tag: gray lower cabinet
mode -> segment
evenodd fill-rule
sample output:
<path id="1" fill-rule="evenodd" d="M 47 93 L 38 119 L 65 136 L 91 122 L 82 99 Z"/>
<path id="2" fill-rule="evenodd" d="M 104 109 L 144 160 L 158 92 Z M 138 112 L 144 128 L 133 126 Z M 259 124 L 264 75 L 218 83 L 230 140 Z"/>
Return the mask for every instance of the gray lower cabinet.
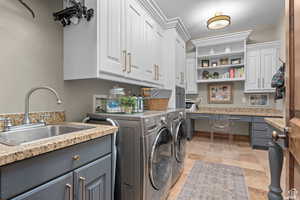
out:
<path id="1" fill-rule="evenodd" d="M 73 192 L 73 173 L 69 173 L 65 175 L 55 179 L 34 189 L 10 200 L 72 200 Z"/>
<path id="2" fill-rule="evenodd" d="M 74 172 L 75 197 L 74 200 L 110 200 L 112 195 L 111 180 L 111 154 L 105 157 L 95 161 L 76 170 Z"/>
<path id="3" fill-rule="evenodd" d="M 65 148 L 28 159 L 0 167 L 0 199 L 11 200 L 112 200 L 112 151 L 112 143 L 111 136 L 109 135 Z"/>

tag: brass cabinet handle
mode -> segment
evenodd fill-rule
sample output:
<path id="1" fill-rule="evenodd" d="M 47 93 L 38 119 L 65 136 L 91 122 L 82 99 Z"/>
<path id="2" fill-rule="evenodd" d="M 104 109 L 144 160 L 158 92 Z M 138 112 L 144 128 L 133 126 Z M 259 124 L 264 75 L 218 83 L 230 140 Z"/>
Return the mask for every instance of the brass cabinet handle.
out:
<path id="1" fill-rule="evenodd" d="M 125 50 L 123 50 L 124 64 L 123 71 L 124 73 L 127 69 L 127 51 Z"/>
<path id="2" fill-rule="evenodd" d="M 70 184 L 66 184 L 66 185 L 68 192 L 69 196 L 69 200 L 73 200 L 73 196 L 72 185 Z"/>
<path id="3" fill-rule="evenodd" d="M 265 88 L 265 79 L 263 77 L 262 80 L 263 88 Z"/>
<path id="4" fill-rule="evenodd" d="M 258 78 L 257 82 L 258 80 L 258 88 L 260 88 L 260 78 Z"/>
<path id="5" fill-rule="evenodd" d="M 129 62 L 129 66 L 128 73 L 131 73 L 132 69 L 132 54 L 130 53 L 128 53 L 128 57 L 129 61 L 127 62 Z"/>
<path id="6" fill-rule="evenodd" d="M 80 155 L 75 155 L 71 158 L 76 161 L 80 160 Z"/>
<path id="7" fill-rule="evenodd" d="M 81 200 L 85 200 L 85 183 L 86 179 L 83 177 L 79 177 L 81 184 L 81 192 L 82 196 Z"/>

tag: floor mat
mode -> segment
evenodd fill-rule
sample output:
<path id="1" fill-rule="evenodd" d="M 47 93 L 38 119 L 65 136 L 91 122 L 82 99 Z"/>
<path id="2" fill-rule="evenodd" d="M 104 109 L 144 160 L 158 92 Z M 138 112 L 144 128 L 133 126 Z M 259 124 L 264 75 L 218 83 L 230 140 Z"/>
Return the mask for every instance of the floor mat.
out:
<path id="1" fill-rule="evenodd" d="M 248 193 L 245 181 L 243 169 L 237 167 L 225 165 L 204 162 L 200 161 L 196 161 L 196 162 L 188 176 L 188 177 L 177 199 L 178 200 L 248 200 Z"/>

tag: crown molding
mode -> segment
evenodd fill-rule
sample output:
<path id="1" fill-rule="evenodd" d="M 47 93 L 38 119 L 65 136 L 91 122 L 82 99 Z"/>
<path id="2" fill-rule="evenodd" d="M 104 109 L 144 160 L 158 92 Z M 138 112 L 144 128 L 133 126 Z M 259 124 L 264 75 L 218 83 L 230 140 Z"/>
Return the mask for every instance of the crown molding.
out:
<path id="1" fill-rule="evenodd" d="M 277 40 L 275 41 L 266 42 L 260 43 L 248 44 L 247 47 L 249 49 L 257 48 L 268 47 L 275 47 L 279 48 L 281 46 L 281 42 Z"/>
<path id="2" fill-rule="evenodd" d="M 170 29 L 175 28 L 178 33 L 182 38 L 185 42 L 191 39 L 191 36 L 188 31 L 182 20 L 178 17 L 169 19 L 163 12 L 154 0 L 138 0 L 149 13 L 164 29 Z"/>
<path id="3" fill-rule="evenodd" d="M 248 30 L 248 31 L 237 32 L 228 34 L 221 35 L 210 37 L 193 40 L 192 41 L 192 42 L 196 47 L 200 47 L 212 45 L 216 45 L 220 44 L 236 42 L 241 41 L 246 41 L 252 32 L 252 30 Z"/>

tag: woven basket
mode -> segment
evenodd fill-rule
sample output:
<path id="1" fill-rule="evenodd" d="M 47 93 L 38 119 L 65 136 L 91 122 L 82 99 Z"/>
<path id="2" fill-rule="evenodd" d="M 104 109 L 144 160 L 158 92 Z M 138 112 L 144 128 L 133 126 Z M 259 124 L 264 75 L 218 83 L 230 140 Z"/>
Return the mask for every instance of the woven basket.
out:
<path id="1" fill-rule="evenodd" d="M 144 102 L 144 106 L 145 110 L 160 111 L 162 111 L 167 110 L 168 106 L 169 99 L 160 99 L 150 98 L 146 98 Z"/>

